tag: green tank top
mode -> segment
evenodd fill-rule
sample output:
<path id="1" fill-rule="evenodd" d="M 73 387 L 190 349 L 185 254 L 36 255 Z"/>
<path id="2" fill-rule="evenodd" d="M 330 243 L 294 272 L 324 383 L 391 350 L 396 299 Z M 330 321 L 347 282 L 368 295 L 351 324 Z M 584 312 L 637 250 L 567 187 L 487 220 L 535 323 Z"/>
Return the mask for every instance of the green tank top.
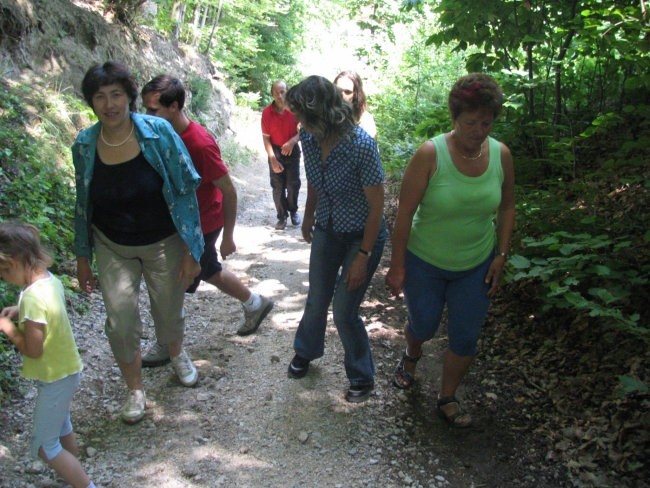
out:
<path id="1" fill-rule="evenodd" d="M 407 249 L 423 260 L 437 267 L 451 271 L 462 271 L 474 268 L 485 260 L 496 246 L 495 220 L 497 210 L 501 201 L 501 189 L 504 177 L 501 161 L 500 142 L 489 137 L 489 160 L 487 169 L 481 176 L 473 177 L 462 174 L 453 163 L 443 134 L 433 138 L 437 159 L 437 169 L 430 179 L 422 199 L 414 216 L 408 243 Z"/>

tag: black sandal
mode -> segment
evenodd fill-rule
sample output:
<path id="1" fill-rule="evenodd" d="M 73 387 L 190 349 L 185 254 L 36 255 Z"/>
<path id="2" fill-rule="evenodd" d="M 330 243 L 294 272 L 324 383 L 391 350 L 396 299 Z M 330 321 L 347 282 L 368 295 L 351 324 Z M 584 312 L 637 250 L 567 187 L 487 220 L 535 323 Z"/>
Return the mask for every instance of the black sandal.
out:
<path id="1" fill-rule="evenodd" d="M 453 395 L 451 396 L 439 398 L 437 402 L 437 412 L 440 417 L 447 422 L 449 426 L 457 428 L 465 428 L 470 427 L 472 423 L 472 419 L 470 415 L 462 410 L 460 403 Z M 449 415 L 441 408 L 447 405 L 453 404 L 453 403 L 457 404 L 458 408 L 456 412 L 450 415 Z"/>
<path id="2" fill-rule="evenodd" d="M 395 387 L 405 390 L 411 388 L 415 382 L 415 379 L 413 375 L 404 369 L 405 362 L 416 364 L 422 356 L 422 352 L 418 357 L 411 357 L 407 355 L 406 350 L 394 372 L 392 383 Z"/>

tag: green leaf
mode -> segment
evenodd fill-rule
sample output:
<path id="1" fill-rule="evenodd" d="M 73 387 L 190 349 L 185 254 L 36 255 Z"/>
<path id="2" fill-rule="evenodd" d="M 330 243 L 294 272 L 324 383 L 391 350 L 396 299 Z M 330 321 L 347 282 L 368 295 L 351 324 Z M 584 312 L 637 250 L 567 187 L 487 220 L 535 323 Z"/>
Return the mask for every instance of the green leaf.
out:
<path id="1" fill-rule="evenodd" d="M 602 276 L 608 276 L 612 275 L 611 270 L 612 269 L 607 266 L 601 265 L 597 265 L 590 267 L 590 270 L 594 271 L 597 275 Z"/>
<path id="2" fill-rule="evenodd" d="M 509 264 L 516 269 L 526 269 L 530 268 L 531 264 L 530 260 L 520 255 L 516 254 L 509 257 Z"/>
<path id="3" fill-rule="evenodd" d="M 606 304 L 608 305 L 620 299 L 609 291 L 603 288 L 590 288 L 589 291 L 590 294 L 595 297 L 598 298 Z"/>
<path id="4" fill-rule="evenodd" d="M 647 394 L 650 390 L 648 386 L 643 382 L 636 378 L 631 377 L 626 375 L 618 375 L 619 385 L 619 398 L 632 393 L 640 393 Z"/>

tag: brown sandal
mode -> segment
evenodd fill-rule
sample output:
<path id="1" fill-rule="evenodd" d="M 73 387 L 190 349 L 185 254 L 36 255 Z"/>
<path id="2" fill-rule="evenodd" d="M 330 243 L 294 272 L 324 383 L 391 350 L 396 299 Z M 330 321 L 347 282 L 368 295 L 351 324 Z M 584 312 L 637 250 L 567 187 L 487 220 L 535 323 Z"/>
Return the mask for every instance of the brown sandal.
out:
<path id="1" fill-rule="evenodd" d="M 395 387 L 406 390 L 412 387 L 415 382 L 415 378 L 410 372 L 406 371 L 404 367 L 406 362 L 416 364 L 422 356 L 422 352 L 418 357 L 409 357 L 405 351 L 398 365 L 395 370 L 392 383 Z"/>
<path id="2" fill-rule="evenodd" d="M 437 402 L 437 412 L 440 417 L 447 422 L 449 426 L 457 428 L 465 428 L 470 427 L 472 423 L 472 419 L 470 415 L 462 410 L 459 401 L 453 396 L 439 398 Z M 445 406 L 453 404 L 457 404 L 457 410 L 452 414 L 448 414 L 441 408 Z"/>

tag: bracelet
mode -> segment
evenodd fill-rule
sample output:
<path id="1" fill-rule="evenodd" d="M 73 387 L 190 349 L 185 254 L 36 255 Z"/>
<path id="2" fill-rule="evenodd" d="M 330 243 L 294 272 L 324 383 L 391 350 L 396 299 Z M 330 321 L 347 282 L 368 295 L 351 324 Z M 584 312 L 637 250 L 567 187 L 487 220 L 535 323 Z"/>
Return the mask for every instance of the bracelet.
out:
<path id="1" fill-rule="evenodd" d="M 361 248 L 359 248 L 358 252 L 361 254 L 365 255 L 365 256 L 369 257 L 371 256 L 371 252 L 365 250 Z"/>
<path id="2" fill-rule="evenodd" d="M 509 253 L 505 252 L 498 252 L 497 255 L 503 257 L 506 261 L 509 257 Z"/>

